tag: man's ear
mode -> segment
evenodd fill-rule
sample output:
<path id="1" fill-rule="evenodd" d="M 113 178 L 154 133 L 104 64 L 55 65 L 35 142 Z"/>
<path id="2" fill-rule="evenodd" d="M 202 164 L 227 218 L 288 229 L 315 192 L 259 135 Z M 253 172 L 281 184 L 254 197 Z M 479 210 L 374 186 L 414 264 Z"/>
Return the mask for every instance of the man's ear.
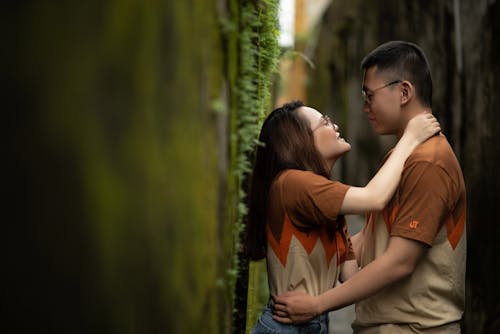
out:
<path id="1" fill-rule="evenodd" d="M 413 97 L 415 93 L 415 91 L 414 87 L 410 81 L 404 80 L 401 84 L 401 105 L 406 105 Z"/>

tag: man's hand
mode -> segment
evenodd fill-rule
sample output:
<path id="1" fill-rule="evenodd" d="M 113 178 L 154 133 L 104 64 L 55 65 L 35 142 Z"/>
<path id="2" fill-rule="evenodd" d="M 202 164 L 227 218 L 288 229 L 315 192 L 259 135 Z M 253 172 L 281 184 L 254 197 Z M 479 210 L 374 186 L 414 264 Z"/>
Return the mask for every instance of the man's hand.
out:
<path id="1" fill-rule="evenodd" d="M 306 322 L 311 320 L 319 315 L 318 304 L 316 298 L 304 292 L 291 292 L 286 292 L 274 298 L 273 308 L 273 318 L 277 321 L 288 324 L 297 324 Z"/>

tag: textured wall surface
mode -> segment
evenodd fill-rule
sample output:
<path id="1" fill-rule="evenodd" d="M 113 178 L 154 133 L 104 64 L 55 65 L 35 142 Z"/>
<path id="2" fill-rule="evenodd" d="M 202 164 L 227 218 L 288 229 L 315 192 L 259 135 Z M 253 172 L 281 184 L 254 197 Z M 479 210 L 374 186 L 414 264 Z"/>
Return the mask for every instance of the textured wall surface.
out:
<path id="1" fill-rule="evenodd" d="M 2 293 L 5 313 L 1 331 L 5 333 L 189 333 L 193 332 L 220 333 L 230 304 L 219 299 L 218 274 L 217 254 L 224 241 L 218 237 L 218 190 L 219 185 L 217 133 L 217 115 L 210 109 L 211 101 L 219 96 L 222 83 L 222 50 L 215 1 L 151 1 L 130 1 L 10 2 L 2 8 L 2 29 L 4 36 L 2 80 L 8 87 L 5 101 L 8 163 L 7 192 L 6 260 L 2 275 L 7 281 Z"/>

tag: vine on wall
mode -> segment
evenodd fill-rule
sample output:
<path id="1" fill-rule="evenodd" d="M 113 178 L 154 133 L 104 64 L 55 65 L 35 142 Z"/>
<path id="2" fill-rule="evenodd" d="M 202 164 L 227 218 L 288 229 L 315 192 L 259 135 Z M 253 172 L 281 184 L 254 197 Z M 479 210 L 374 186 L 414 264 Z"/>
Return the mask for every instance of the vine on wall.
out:
<path id="1" fill-rule="evenodd" d="M 228 176 L 228 206 L 227 223 L 232 231 L 232 261 L 228 276 L 229 288 L 233 305 L 233 332 L 244 332 L 247 302 L 248 262 L 242 255 L 240 238 L 243 230 L 243 219 L 247 213 L 245 183 L 251 170 L 252 162 L 250 157 L 256 145 L 261 124 L 267 112 L 270 108 L 271 97 L 272 75 L 276 72 L 279 55 L 278 36 L 278 2 L 274 0 L 246 0 L 230 2 L 230 22 L 226 22 L 226 26 L 232 30 L 228 39 L 228 73 L 230 89 L 230 141 L 229 145 L 230 161 Z"/>

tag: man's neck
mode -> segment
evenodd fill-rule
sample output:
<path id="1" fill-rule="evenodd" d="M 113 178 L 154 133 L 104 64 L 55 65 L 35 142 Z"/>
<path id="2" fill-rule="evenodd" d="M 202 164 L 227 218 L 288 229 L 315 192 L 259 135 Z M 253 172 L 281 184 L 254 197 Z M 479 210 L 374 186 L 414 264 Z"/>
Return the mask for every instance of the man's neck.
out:
<path id="1" fill-rule="evenodd" d="M 402 136 L 409 121 L 416 116 L 422 113 L 432 113 L 432 108 L 423 106 L 419 103 L 413 103 L 412 105 L 408 105 L 403 109 L 401 111 L 402 115 L 403 115 L 401 127 L 396 135 L 397 139 L 399 140 Z"/>

